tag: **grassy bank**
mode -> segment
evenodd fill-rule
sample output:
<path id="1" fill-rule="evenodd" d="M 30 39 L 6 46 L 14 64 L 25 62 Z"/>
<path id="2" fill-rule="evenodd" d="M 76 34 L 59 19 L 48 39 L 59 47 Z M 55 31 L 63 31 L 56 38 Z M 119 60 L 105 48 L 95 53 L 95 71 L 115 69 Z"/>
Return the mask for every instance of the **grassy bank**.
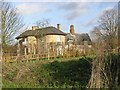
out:
<path id="1" fill-rule="evenodd" d="M 89 57 L 83 57 L 79 58 L 74 58 L 63 60 L 65 59 L 57 59 L 49 61 L 47 60 L 43 61 L 39 61 L 23 62 L 17 63 L 3 64 L 3 88 L 84 88 L 87 84 L 90 77 L 91 71 L 91 65 L 92 59 Z"/>

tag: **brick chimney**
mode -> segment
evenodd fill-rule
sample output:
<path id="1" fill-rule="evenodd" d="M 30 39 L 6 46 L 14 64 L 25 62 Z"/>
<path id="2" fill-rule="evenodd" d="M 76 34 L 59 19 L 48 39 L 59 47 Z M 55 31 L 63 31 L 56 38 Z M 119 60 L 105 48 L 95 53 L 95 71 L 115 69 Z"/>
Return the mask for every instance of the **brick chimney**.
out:
<path id="1" fill-rule="evenodd" d="M 61 25 L 59 24 L 57 24 L 57 29 L 60 30 L 61 30 Z"/>
<path id="2" fill-rule="evenodd" d="M 40 28 L 37 26 L 32 26 L 32 30 L 35 30 Z"/>
<path id="3" fill-rule="evenodd" d="M 70 32 L 73 36 L 75 34 L 74 29 L 74 25 L 70 25 Z"/>

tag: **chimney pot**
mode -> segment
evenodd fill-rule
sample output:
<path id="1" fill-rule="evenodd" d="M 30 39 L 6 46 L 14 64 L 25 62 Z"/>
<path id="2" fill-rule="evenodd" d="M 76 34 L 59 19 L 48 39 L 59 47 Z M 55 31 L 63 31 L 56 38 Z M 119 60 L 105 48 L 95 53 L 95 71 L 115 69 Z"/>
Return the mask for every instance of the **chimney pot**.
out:
<path id="1" fill-rule="evenodd" d="M 74 25 L 70 25 L 70 32 L 73 36 L 75 34 L 74 27 Z"/>
<path id="2" fill-rule="evenodd" d="M 35 30 L 40 28 L 37 26 L 32 26 L 32 30 Z"/>
<path id="3" fill-rule="evenodd" d="M 59 24 L 57 24 L 57 29 L 60 30 L 61 30 L 61 25 Z"/>

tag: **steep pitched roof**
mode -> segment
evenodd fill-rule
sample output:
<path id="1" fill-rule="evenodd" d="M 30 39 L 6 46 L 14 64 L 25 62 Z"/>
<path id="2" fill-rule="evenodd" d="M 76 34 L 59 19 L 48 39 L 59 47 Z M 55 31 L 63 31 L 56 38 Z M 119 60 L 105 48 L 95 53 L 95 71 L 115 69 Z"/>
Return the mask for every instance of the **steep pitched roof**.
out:
<path id="1" fill-rule="evenodd" d="M 84 41 L 88 41 L 88 44 L 91 44 L 91 40 L 88 34 L 87 33 L 77 34 L 77 33 L 74 35 L 69 34 L 71 33 L 67 33 L 66 38 L 66 42 L 70 40 L 71 40 L 76 44 L 80 44 L 78 45 L 84 44 Z"/>
<path id="2" fill-rule="evenodd" d="M 65 37 L 66 34 L 60 30 L 57 29 L 57 28 L 50 26 L 51 27 L 47 27 L 34 30 L 28 30 L 24 32 L 15 38 L 17 39 L 30 36 L 35 36 L 48 35 L 64 35 Z"/>

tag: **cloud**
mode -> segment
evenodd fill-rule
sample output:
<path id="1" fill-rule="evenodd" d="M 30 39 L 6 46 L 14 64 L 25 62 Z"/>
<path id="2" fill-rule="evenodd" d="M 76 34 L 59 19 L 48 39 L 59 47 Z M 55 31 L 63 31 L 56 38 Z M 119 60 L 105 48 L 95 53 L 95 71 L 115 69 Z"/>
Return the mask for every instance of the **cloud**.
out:
<path id="1" fill-rule="evenodd" d="M 59 8 L 60 9 L 65 10 L 63 11 L 67 11 L 66 12 L 64 16 L 67 20 L 73 20 L 80 16 L 81 16 L 87 13 L 87 12 L 89 8 L 87 7 L 89 7 L 89 3 L 82 3 L 78 2 L 80 3 L 76 2 L 68 2 L 70 3 L 65 3 L 60 5 Z"/>
<path id="2" fill-rule="evenodd" d="M 88 10 L 82 10 L 80 11 L 77 10 L 73 11 L 65 15 L 65 18 L 68 20 L 72 20 L 76 19 L 76 18 L 81 16 L 85 14 L 87 11 Z"/>
<path id="3" fill-rule="evenodd" d="M 51 10 L 45 5 L 47 4 L 42 3 L 44 4 L 31 3 L 23 3 L 18 5 L 15 7 L 19 10 L 17 12 L 20 14 L 29 15 L 30 14 L 34 14 L 42 12 L 49 12 Z"/>

